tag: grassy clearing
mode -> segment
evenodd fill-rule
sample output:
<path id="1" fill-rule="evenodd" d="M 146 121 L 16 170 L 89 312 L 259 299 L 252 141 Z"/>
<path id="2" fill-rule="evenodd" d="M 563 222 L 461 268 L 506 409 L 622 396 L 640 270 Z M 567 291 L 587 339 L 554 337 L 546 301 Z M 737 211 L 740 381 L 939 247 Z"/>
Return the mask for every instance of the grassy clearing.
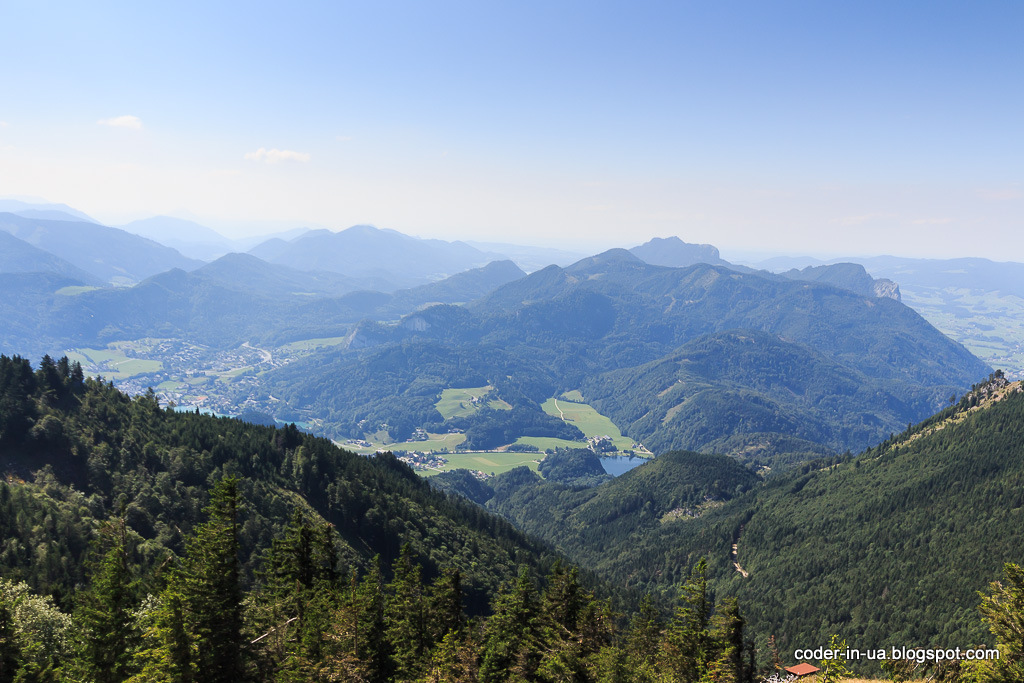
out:
<path id="1" fill-rule="evenodd" d="M 372 453 L 381 450 L 390 450 L 394 452 L 419 451 L 423 452 L 444 449 L 453 450 L 466 440 L 465 434 L 434 434 L 428 433 L 428 439 L 423 441 L 388 442 L 388 434 L 382 431 L 365 438 L 371 445 L 367 447 L 359 447 L 348 444 L 342 446 L 347 449 L 362 454 Z"/>
<path id="2" fill-rule="evenodd" d="M 126 359 L 115 364 L 118 369 L 118 372 L 123 374 L 128 377 L 140 374 L 146 374 L 159 371 L 162 367 L 162 362 L 155 360 L 131 359 Z"/>
<path id="3" fill-rule="evenodd" d="M 461 469 L 479 470 L 489 474 L 499 474 L 520 466 L 526 466 L 535 471 L 538 469 L 538 461 L 544 454 L 524 453 L 467 452 L 442 456 L 448 459 L 448 463 L 442 467 L 440 471 L 446 471 L 454 469 Z M 419 471 L 423 476 L 430 476 L 438 473 L 438 470 Z"/>
<path id="4" fill-rule="evenodd" d="M 586 402 L 579 390 L 571 390 L 573 391 L 564 392 L 560 398 L 564 398 L 565 400 L 575 402 L 582 403 Z"/>
<path id="5" fill-rule="evenodd" d="M 130 358 L 121 348 L 108 348 L 102 349 L 83 348 L 66 351 L 69 360 L 80 362 L 87 376 L 100 375 L 107 379 L 120 380 L 126 379 L 136 375 L 152 373 L 161 370 L 163 366 L 162 361 Z"/>
<path id="6" fill-rule="evenodd" d="M 393 451 L 424 451 L 437 450 L 446 448 L 452 450 L 465 441 L 465 434 L 428 434 L 429 439 L 424 441 L 414 441 L 399 443 L 394 443 L 384 446 L 379 446 L 376 448 L 386 448 Z"/>
<path id="7" fill-rule="evenodd" d="M 283 351 L 311 351 L 320 348 L 335 346 L 345 343 L 348 337 L 331 337 L 327 338 L 316 338 L 291 342 L 278 348 Z"/>
<path id="8" fill-rule="evenodd" d="M 575 441 L 549 437 L 520 437 L 515 443 L 535 446 L 543 452 L 548 449 L 565 448 L 586 448 L 588 444 L 584 441 Z"/>
<path id="9" fill-rule="evenodd" d="M 254 370 L 254 366 L 246 366 L 242 367 L 236 368 L 227 371 L 221 372 L 217 374 L 217 380 L 218 380 L 224 383 L 229 383 L 241 375 Z"/>
<path id="10" fill-rule="evenodd" d="M 81 285 L 83 286 L 66 286 L 59 289 L 54 293 L 60 295 L 71 296 L 75 296 L 83 293 L 100 289 L 99 287 Z"/>
<path id="11" fill-rule="evenodd" d="M 609 436 L 616 447 L 620 449 L 628 449 L 634 443 L 632 439 L 622 436 L 621 432 L 609 418 L 600 414 L 588 404 L 567 401 L 550 398 L 542 406 L 545 412 L 575 425 L 588 437 Z"/>
<path id="12" fill-rule="evenodd" d="M 482 397 L 493 390 L 492 386 L 488 385 L 483 387 L 461 388 L 445 389 L 435 407 L 445 420 L 455 417 L 467 417 L 477 412 L 480 408 Z M 500 401 L 504 405 L 509 405 L 503 401 Z M 492 401 L 488 403 L 496 403 L 499 401 Z M 473 399 L 478 399 L 475 403 Z"/>

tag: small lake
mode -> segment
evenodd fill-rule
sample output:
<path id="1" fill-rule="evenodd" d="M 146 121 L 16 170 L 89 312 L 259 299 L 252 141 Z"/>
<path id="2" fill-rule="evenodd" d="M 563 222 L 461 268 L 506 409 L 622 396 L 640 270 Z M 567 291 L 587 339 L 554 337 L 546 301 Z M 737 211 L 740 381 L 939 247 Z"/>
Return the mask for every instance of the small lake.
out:
<path id="1" fill-rule="evenodd" d="M 600 459 L 602 466 L 607 473 L 613 476 L 618 476 L 628 471 L 649 461 L 651 459 L 635 456 L 602 456 Z"/>

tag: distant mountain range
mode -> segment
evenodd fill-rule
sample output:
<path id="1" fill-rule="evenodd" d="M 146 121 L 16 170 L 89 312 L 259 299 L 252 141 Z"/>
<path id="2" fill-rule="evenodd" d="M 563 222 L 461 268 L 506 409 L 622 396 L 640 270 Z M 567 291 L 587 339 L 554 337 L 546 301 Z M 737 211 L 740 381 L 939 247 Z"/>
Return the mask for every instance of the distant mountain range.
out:
<path id="1" fill-rule="evenodd" d="M 715 248 L 668 238 L 584 258 L 566 266 L 550 265 L 527 275 L 515 264 L 466 243 L 419 239 L 366 225 L 341 231 L 313 230 L 288 239 L 273 238 L 244 254 L 232 253 L 206 264 L 143 237 L 81 220 L 55 221 L 0 213 L 5 252 L 0 264 L 1 309 L 8 322 L 0 349 L 32 353 L 146 338 L 180 338 L 213 349 L 232 349 L 245 342 L 273 345 L 312 339 L 335 339 L 331 347 L 260 377 L 288 415 L 319 415 L 336 435 L 361 436 L 359 424 L 392 425 L 395 437 L 427 424 L 442 428 L 433 405 L 440 391 L 471 380 L 494 385 L 497 398 L 544 421 L 543 400 L 574 389 L 627 433 L 655 450 L 682 449 L 744 453 L 749 462 L 771 466 L 790 464 L 800 456 L 861 448 L 924 416 L 991 370 L 900 302 L 901 287 L 889 279 L 874 279 L 859 263 L 820 264 L 776 274 L 724 262 Z M 195 223 L 160 218 L 133 223 L 134 229 L 155 236 L 176 233 L 185 241 L 217 240 L 217 233 Z M 376 377 L 363 376 L 364 367 L 375 367 Z M 135 286 L 109 289 L 109 282 Z"/>
<path id="2" fill-rule="evenodd" d="M 338 232 L 315 230 L 307 232 L 289 241 L 278 239 L 270 240 L 251 249 L 249 253 L 269 262 L 300 269 L 343 273 L 351 277 L 379 279 L 392 282 L 396 288 L 425 284 L 503 258 L 500 254 L 483 252 L 465 243 L 417 239 L 392 230 L 383 230 L 370 226 L 360 225 Z"/>
<path id="3" fill-rule="evenodd" d="M 130 284 L 172 268 L 195 269 L 203 262 L 184 257 L 175 250 L 147 239 L 119 230 L 84 221 L 50 220 L 26 217 L 10 213 L 0 213 L 0 230 L 66 261 L 104 282 Z"/>
<path id="4" fill-rule="evenodd" d="M 629 250 L 633 255 L 649 264 L 676 267 L 686 267 L 700 263 L 715 265 L 731 266 L 731 264 L 721 259 L 717 248 L 708 244 L 691 244 L 684 242 L 677 237 L 673 236 L 666 238 L 654 238 L 643 244 Z"/>
<path id="5" fill-rule="evenodd" d="M 65 260 L 49 252 L 34 246 L 10 233 L 0 230 L 0 273 L 47 273 L 59 275 L 90 285 L 100 285 L 102 280 Z"/>
<path id="6" fill-rule="evenodd" d="M 1012 262 L 998 262 L 983 258 L 923 259 L 887 256 L 848 259 L 862 265 L 880 283 L 896 281 L 906 303 L 914 308 L 946 334 L 966 345 L 971 351 L 991 364 L 1005 370 L 1015 379 L 1024 378 L 1024 264 Z M 838 265 L 804 257 L 771 259 L 757 265 L 775 270 L 800 267 L 811 273 L 824 268 L 834 269 Z M 793 269 L 784 275 L 798 272 Z"/>
<path id="7" fill-rule="evenodd" d="M 887 256 L 875 256 L 838 259 L 826 262 L 808 257 L 782 257 L 766 260 L 756 265 L 764 268 L 777 271 L 789 267 L 792 272 L 801 267 L 813 273 L 819 268 L 847 262 L 856 262 L 875 277 L 885 278 L 898 282 L 903 288 L 955 288 L 1009 294 L 1024 298 L 1024 263 L 994 261 L 983 258 L 928 259 Z"/>
<path id="8" fill-rule="evenodd" d="M 237 250 L 235 243 L 212 229 L 195 222 L 166 216 L 159 216 L 135 221 L 119 227 L 124 230 L 176 249 L 187 257 L 207 261 L 214 259 Z"/>
<path id="9" fill-rule="evenodd" d="M 365 283 L 333 273 L 302 271 L 267 263 L 247 254 L 230 254 L 190 272 L 174 269 L 151 277 L 132 287 L 90 289 L 71 273 L 27 273 L 0 275 L 0 312 L 7 321 L 7 328 L 0 337 L 0 350 L 7 353 L 56 353 L 64 348 L 148 337 L 181 338 L 220 348 L 230 348 L 247 341 L 271 339 L 277 342 L 344 334 L 362 318 L 394 319 L 428 303 L 453 303 L 473 300 L 524 273 L 510 262 L 497 262 L 438 282 L 389 294 L 358 289 Z"/>
<path id="10" fill-rule="evenodd" d="M 331 417 L 342 433 L 357 435 L 356 424 L 392 424 L 397 434 L 439 419 L 432 405 L 444 387 L 492 384 L 506 402 L 540 412 L 537 404 L 564 391 L 582 390 L 583 396 L 633 438 L 649 442 L 652 448 L 711 448 L 727 444 L 743 451 L 756 438 L 769 461 L 779 454 L 779 442 L 808 453 L 861 448 L 934 411 L 946 399 L 991 370 L 908 308 L 891 298 L 867 297 L 829 285 L 700 264 L 685 269 L 647 265 L 625 250 L 612 250 L 564 268 L 551 266 L 504 285 L 464 307 L 438 306 L 408 314 L 396 326 L 364 321 L 349 336 L 349 351 L 318 354 L 272 373 L 266 378 L 275 396 L 283 397 L 293 408 Z M 387 383 L 363 374 L 367 366 Z M 342 387 L 333 378 L 349 378 Z"/>
<path id="11" fill-rule="evenodd" d="M 33 203 L 9 199 L 0 199 L 0 212 L 14 213 L 29 218 L 36 218 L 48 220 L 75 220 L 94 223 L 99 222 L 80 211 L 64 204 L 40 203 Z"/>

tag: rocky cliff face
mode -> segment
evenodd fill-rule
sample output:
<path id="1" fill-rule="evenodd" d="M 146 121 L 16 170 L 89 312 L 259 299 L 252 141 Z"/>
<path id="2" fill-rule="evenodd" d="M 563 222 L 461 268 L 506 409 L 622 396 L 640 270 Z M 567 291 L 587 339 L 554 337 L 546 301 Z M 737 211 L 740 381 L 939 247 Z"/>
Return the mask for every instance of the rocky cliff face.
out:
<path id="1" fill-rule="evenodd" d="M 826 283 L 852 291 L 862 295 L 893 299 L 901 302 L 901 295 L 898 284 L 888 279 L 875 279 L 870 276 L 862 265 L 853 263 L 837 263 L 828 265 L 807 267 L 801 270 L 793 269 L 781 274 L 791 279 L 821 282 Z"/>
<path id="2" fill-rule="evenodd" d="M 711 244 L 692 244 L 684 242 L 676 236 L 665 238 L 654 238 L 642 245 L 633 248 L 628 251 L 648 264 L 675 267 L 686 267 L 699 263 L 706 263 L 712 265 L 731 265 L 720 258 L 719 250 Z"/>
<path id="3" fill-rule="evenodd" d="M 880 298 L 890 298 L 898 301 L 902 301 L 901 293 L 898 284 L 891 280 L 884 278 L 874 279 L 873 287 L 874 295 Z"/>

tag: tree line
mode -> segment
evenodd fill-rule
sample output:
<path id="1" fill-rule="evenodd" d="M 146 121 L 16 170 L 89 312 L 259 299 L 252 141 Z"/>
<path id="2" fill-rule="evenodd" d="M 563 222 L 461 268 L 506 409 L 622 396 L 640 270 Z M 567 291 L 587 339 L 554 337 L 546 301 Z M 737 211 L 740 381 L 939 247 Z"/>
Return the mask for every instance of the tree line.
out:
<path id="1" fill-rule="evenodd" d="M 252 588 L 245 590 L 239 555 L 239 531 L 245 516 L 237 479 L 228 478 L 216 483 L 205 511 L 206 521 L 195 528 L 181 558 L 170 557 L 144 577 L 136 558 L 141 538 L 118 516 L 98 528 L 86 561 L 87 584 L 73 595 L 68 613 L 20 583 L 0 578 L 0 683 L 36 681 L 95 681 L 99 683 L 211 683 L 247 681 L 485 682 L 522 681 L 680 681 L 754 681 L 756 663 L 736 599 L 724 599 L 715 606 L 707 584 L 705 563 L 698 563 L 681 589 L 675 611 L 665 620 L 649 598 L 628 619 L 584 585 L 576 568 L 557 562 L 542 582 L 536 582 L 525 567 L 491 597 L 489 616 L 468 616 L 460 570 L 450 567 L 428 582 L 408 543 L 386 573 L 378 557 L 365 571 L 346 566 L 334 550 L 334 529 L 297 509 L 283 533 L 273 541 Z"/>

